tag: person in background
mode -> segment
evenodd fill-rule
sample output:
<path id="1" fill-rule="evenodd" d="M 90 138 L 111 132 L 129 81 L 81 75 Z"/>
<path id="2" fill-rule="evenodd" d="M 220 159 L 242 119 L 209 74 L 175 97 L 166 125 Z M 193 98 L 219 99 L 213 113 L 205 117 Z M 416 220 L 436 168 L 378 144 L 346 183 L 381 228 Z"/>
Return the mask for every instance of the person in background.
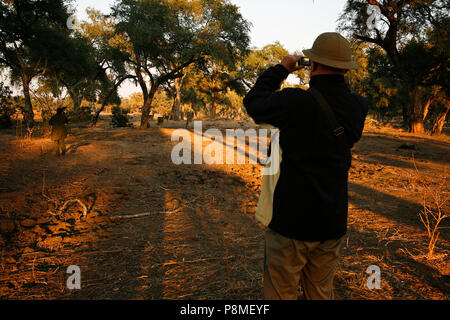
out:
<path id="1" fill-rule="evenodd" d="M 69 122 L 65 114 L 66 107 L 61 107 L 57 109 L 57 113 L 50 119 L 49 123 L 52 127 L 51 138 L 54 142 L 55 146 L 55 151 L 57 156 L 63 155 L 64 156 L 66 152 L 66 148 L 64 140 L 67 136 L 67 129 L 66 124 Z"/>

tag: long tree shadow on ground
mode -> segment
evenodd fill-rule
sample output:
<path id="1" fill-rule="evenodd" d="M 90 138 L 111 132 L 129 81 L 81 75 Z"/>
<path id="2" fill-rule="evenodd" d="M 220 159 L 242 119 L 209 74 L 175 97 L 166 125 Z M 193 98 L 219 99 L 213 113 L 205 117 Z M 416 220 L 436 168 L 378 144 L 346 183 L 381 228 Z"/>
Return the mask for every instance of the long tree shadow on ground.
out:
<path id="1" fill-rule="evenodd" d="M 86 287 L 71 298 L 122 299 L 216 299 L 249 297 L 260 298 L 262 292 L 259 277 L 262 267 L 262 232 L 248 213 L 243 212 L 244 203 L 252 197 L 245 188 L 245 181 L 228 173 L 205 166 L 175 166 L 170 161 L 170 144 L 167 149 L 158 145 L 147 158 L 148 162 L 141 165 L 132 165 L 132 159 L 127 158 L 128 167 L 121 167 L 122 173 L 133 175 L 133 171 L 140 173 L 141 185 L 134 189 L 127 200 L 116 206 L 117 214 L 130 215 L 146 211 L 153 214 L 138 218 L 121 220 L 93 250 L 91 258 L 84 262 Z M 152 130 L 147 133 L 153 136 L 146 142 L 168 139 L 158 130 Z M 136 205 L 131 208 L 130 204 L 138 202 L 141 194 L 151 198 L 151 203 Z M 133 159 L 141 159 L 146 153 L 137 149 Z M 127 189 L 126 184 L 116 186 L 120 189 Z"/>
<path id="2" fill-rule="evenodd" d="M 450 157 L 450 145 L 444 141 L 437 141 L 431 138 L 411 136 L 407 138 L 395 138 L 390 135 L 377 132 L 376 134 L 368 133 L 364 133 L 362 139 L 356 144 L 354 152 L 367 158 L 367 161 L 374 164 L 384 164 L 409 169 L 414 168 L 413 164 L 398 159 L 398 156 L 411 159 L 413 155 L 419 168 L 426 167 L 419 162 L 425 162 L 429 161 L 441 165 L 448 165 L 448 160 Z M 408 143 L 412 143 L 416 145 L 416 150 L 401 149 L 401 147 Z"/>
<path id="3" fill-rule="evenodd" d="M 374 231 L 361 231 L 350 225 L 348 234 L 349 244 L 342 249 L 341 260 L 335 281 L 336 290 L 339 299 L 449 299 L 449 275 L 443 274 L 438 270 L 412 257 L 407 252 L 418 244 L 399 239 L 392 241 L 381 239 Z M 381 290 L 371 290 L 367 287 L 366 283 L 370 275 L 365 272 L 372 265 L 380 266 L 381 272 Z M 434 293 L 430 296 L 430 286 Z"/>
<path id="4" fill-rule="evenodd" d="M 349 192 L 350 202 L 353 203 L 362 209 L 367 209 L 403 225 L 408 225 L 419 229 L 425 232 L 425 228 L 421 222 L 418 215 L 423 209 L 422 205 L 405 200 L 356 183 L 349 182 Z M 450 239 L 450 230 L 444 228 L 441 232 L 441 238 L 448 240 Z"/>

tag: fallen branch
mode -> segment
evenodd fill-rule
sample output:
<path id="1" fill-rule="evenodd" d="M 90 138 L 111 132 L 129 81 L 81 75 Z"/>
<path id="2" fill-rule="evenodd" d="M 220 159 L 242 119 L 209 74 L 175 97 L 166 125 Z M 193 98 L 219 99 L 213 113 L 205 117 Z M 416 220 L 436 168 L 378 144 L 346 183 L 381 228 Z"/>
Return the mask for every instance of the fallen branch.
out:
<path id="1" fill-rule="evenodd" d="M 147 213 L 138 214 L 134 215 L 120 216 L 114 216 L 114 218 L 123 219 L 127 219 L 138 218 L 148 216 L 154 215 L 159 213 L 155 213 L 149 212 Z M 161 213 L 163 212 L 158 212 Z"/>
<path id="2" fill-rule="evenodd" d="M 114 216 L 114 218 L 121 219 L 127 219 L 138 218 L 155 215 L 160 214 L 172 214 L 177 213 L 183 209 L 184 208 L 178 208 L 178 209 L 171 211 L 154 212 L 150 212 L 133 215 L 118 216 Z"/>
<path id="3" fill-rule="evenodd" d="M 226 260 L 234 258 L 234 256 L 229 256 L 225 257 L 221 257 L 211 258 L 200 259 L 188 261 L 173 261 L 155 265 L 151 267 L 159 266 L 163 266 L 176 265 L 180 264 L 191 263 L 206 262 L 216 260 Z"/>

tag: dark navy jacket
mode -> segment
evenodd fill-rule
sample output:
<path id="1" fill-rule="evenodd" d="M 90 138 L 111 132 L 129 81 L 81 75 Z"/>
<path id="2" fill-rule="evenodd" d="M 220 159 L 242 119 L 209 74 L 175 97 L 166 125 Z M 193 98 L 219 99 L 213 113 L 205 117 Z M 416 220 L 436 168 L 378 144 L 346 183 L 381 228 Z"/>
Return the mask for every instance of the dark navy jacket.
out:
<path id="1" fill-rule="evenodd" d="M 289 73 L 281 64 L 266 70 L 259 78 L 243 101 L 249 115 L 258 123 L 268 123 L 280 129 L 280 145 L 283 152 L 280 176 L 274 193 L 273 218 L 269 228 L 288 238 L 306 241 L 322 241 L 340 238 L 347 233 L 348 199 L 348 170 L 352 163 L 343 151 L 322 109 L 309 92 L 298 88 L 289 88 L 279 91 L 280 85 Z M 368 105 L 365 99 L 351 92 L 342 75 L 320 75 L 311 77 L 310 86 L 319 90 L 332 107 L 338 121 L 345 129 L 348 141 L 353 145 L 360 140 L 368 110 Z"/>

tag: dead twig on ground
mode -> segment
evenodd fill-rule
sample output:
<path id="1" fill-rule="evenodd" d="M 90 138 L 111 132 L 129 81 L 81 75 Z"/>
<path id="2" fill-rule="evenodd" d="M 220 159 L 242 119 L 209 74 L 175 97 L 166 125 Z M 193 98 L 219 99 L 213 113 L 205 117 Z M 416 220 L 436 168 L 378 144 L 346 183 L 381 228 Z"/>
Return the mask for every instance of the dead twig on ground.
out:
<path id="1" fill-rule="evenodd" d="M 77 199 L 70 199 L 72 200 L 67 200 L 63 205 L 59 212 L 61 215 L 64 211 L 70 204 L 77 203 L 80 205 L 83 210 L 83 216 L 84 218 L 87 216 L 88 210 L 86 206 L 81 200 Z"/>

